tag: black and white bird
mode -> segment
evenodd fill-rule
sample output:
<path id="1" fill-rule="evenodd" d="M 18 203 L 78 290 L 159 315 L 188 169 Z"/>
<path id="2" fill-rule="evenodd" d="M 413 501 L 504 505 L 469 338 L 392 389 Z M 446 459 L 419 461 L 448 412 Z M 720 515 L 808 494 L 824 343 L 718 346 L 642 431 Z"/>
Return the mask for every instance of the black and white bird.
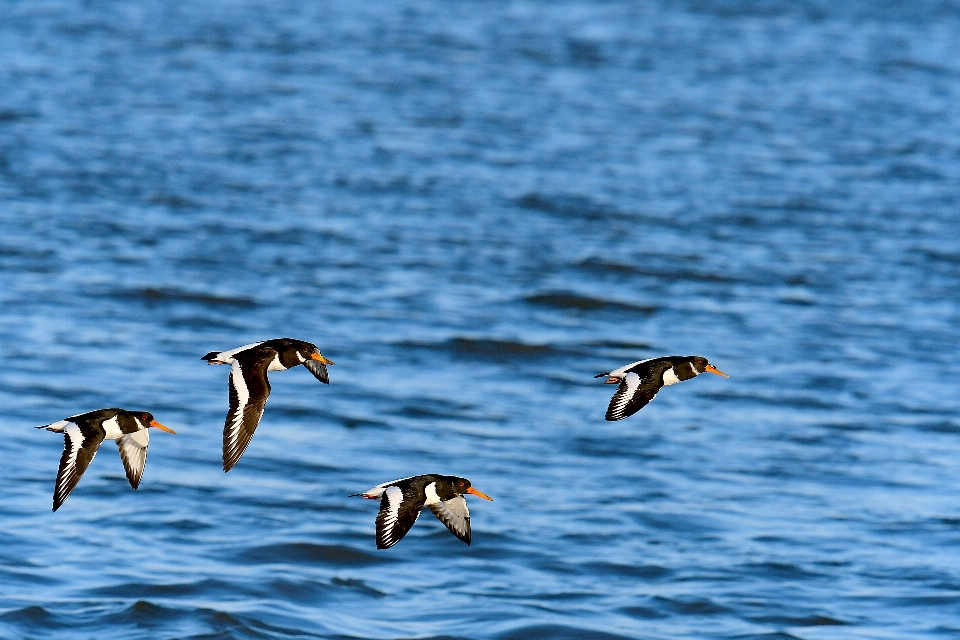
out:
<path id="1" fill-rule="evenodd" d="M 691 379 L 704 372 L 709 372 L 728 378 L 729 376 L 712 366 L 705 357 L 698 356 L 668 356 L 634 362 L 607 373 L 598 374 L 595 378 L 607 376 L 606 384 L 620 384 L 610 403 L 605 416 L 607 421 L 617 421 L 633 415 L 651 401 L 663 387 Z"/>
<path id="2" fill-rule="evenodd" d="M 330 384 L 326 365 L 336 364 L 323 356 L 314 344 L 296 339 L 280 338 L 246 345 L 227 351 L 209 353 L 201 358 L 212 365 L 231 364 L 229 383 L 229 409 L 225 421 L 223 437 L 223 468 L 225 473 L 235 465 L 249 444 L 260 421 L 271 389 L 266 372 L 281 371 L 302 364 L 322 383 Z"/>
<path id="3" fill-rule="evenodd" d="M 128 481 L 133 489 L 138 489 L 145 464 L 149 439 L 148 427 L 154 427 L 170 433 L 174 431 L 156 421 L 149 412 L 111 408 L 97 410 L 74 416 L 36 428 L 64 434 L 64 448 L 56 480 L 53 501 L 53 512 L 60 507 L 77 485 L 81 477 L 95 456 L 102 442 L 107 439 L 116 441 Z"/>
<path id="4" fill-rule="evenodd" d="M 380 508 L 376 521 L 377 549 L 389 549 L 403 538 L 418 518 L 424 506 L 429 507 L 436 517 L 458 538 L 470 546 L 471 540 L 470 514 L 463 494 L 471 494 L 492 501 L 490 497 L 472 488 L 470 480 L 454 476 L 430 474 L 410 477 L 378 485 L 361 494 L 353 494 L 368 499 L 381 499 Z"/>

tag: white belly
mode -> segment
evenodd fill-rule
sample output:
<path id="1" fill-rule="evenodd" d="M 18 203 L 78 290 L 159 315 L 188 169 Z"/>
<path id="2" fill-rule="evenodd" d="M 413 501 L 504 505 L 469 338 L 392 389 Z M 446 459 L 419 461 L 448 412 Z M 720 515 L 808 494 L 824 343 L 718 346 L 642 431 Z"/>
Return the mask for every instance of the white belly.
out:
<path id="1" fill-rule="evenodd" d="M 426 500 L 424 504 L 427 506 L 437 504 L 441 501 L 435 489 L 436 485 L 433 481 L 425 487 L 425 492 Z"/>
<path id="2" fill-rule="evenodd" d="M 118 423 L 117 418 L 113 417 L 103 422 L 101 426 L 106 432 L 105 439 L 115 440 L 123 435 L 123 433 L 120 429 Z"/>
<path id="3" fill-rule="evenodd" d="M 664 372 L 663 377 L 663 382 L 664 386 L 672 385 L 680 382 L 680 380 L 672 367 Z"/>
<path id="4" fill-rule="evenodd" d="M 274 371 L 282 371 L 287 369 L 280 362 L 279 358 L 279 354 L 277 354 L 268 366 L 267 371 L 273 372 Z"/>

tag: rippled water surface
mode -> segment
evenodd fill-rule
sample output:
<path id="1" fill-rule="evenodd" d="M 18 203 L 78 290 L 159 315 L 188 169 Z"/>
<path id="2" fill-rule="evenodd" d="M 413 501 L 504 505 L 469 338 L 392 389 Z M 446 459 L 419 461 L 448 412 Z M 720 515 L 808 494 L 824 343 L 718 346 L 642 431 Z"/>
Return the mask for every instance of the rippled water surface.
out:
<path id="1" fill-rule="evenodd" d="M 7 638 L 842 638 L 956 637 L 960 632 L 960 342 L 960 4 L 945 1 L 883 2 L 726 0 L 570 2 L 13 2 L 0 2 L 0 586 L 0 636 Z M 311 340 L 336 362 L 326 387 L 301 368 L 272 375 L 273 394 L 251 447 L 229 475 L 219 468 L 228 371 L 199 360 L 207 352 L 283 335 Z M 110 405 L 148 409 L 180 435 L 154 433 L 141 490 L 131 491 L 109 441 L 61 510 L 49 511 L 62 438 L 31 427 Z M 428 512 L 396 548 L 377 552 L 373 534 L 377 504 L 346 496 L 393 478 L 429 472 L 464 475 L 496 501 L 472 500 L 473 546 L 460 544 Z M 612 424 L 602 420 L 612 390 L 592 376 L 634 360 L 666 354 L 704 354 L 732 378 L 707 376 L 667 389 L 635 417 Z"/>

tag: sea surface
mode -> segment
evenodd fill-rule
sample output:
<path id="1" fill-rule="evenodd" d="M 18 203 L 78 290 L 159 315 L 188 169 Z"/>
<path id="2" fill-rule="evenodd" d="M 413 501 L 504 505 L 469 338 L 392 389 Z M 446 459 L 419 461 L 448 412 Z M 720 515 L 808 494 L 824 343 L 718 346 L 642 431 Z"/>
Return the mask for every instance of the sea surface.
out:
<path id="1" fill-rule="evenodd" d="M 927 0 L 397 1 L 1 1 L 0 28 L 0 637 L 39 639 L 805 639 L 958 638 L 960 630 L 960 2 Z M 252 445 L 229 475 L 220 468 L 228 370 L 199 360 L 208 352 L 286 335 L 312 341 L 335 363 L 326 387 L 301 368 L 271 374 L 273 393 Z M 148 410 L 179 435 L 153 431 L 143 484 L 131 491 L 112 442 L 107 442 L 63 508 L 50 512 L 62 437 L 32 427 L 113 405 Z M 427 512 L 396 548 L 378 552 L 373 534 L 377 503 L 348 497 L 381 482 L 426 472 L 462 475 L 496 501 L 471 500 L 474 544 L 466 547 Z M 617 423 L 603 421 L 613 389 L 592 376 L 636 360 L 668 354 L 705 355 L 731 379 L 707 375 L 666 389 L 639 414 Z"/>

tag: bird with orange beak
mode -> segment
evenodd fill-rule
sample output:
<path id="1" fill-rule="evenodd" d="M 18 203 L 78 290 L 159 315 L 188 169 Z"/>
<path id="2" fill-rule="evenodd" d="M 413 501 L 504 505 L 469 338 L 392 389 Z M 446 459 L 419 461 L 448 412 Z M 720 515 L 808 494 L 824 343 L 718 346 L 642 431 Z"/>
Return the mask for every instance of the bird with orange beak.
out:
<path id="1" fill-rule="evenodd" d="M 606 384 L 618 384 L 619 386 L 609 404 L 605 417 L 609 421 L 617 421 L 633 415 L 647 404 L 655 397 L 662 387 L 672 385 L 695 377 L 704 372 L 710 372 L 723 377 L 730 377 L 716 368 L 701 356 L 668 356 L 634 362 L 607 373 L 598 374 L 595 378 L 607 376 Z"/>
<path id="2" fill-rule="evenodd" d="M 322 383 L 329 384 L 327 366 L 336 364 L 323 356 L 316 345 L 305 341 L 287 338 L 280 338 L 254 343 L 223 352 L 210 352 L 201 358 L 211 365 L 230 364 L 231 368 L 229 380 L 229 408 L 225 421 L 223 436 L 223 468 L 226 473 L 236 464 L 248 446 L 261 419 L 271 389 L 267 372 L 283 371 L 302 364 Z"/>
<path id="3" fill-rule="evenodd" d="M 418 518 L 424 506 L 429 507 L 434 514 L 458 539 L 470 545 L 472 537 L 469 511 L 464 495 L 470 494 L 492 502 L 490 497 L 473 488 L 470 481 L 461 477 L 432 474 L 425 474 L 384 483 L 354 496 L 380 500 L 380 509 L 376 521 L 377 547 L 382 550 L 391 547 L 404 537 Z"/>
<path id="4" fill-rule="evenodd" d="M 69 417 L 57 422 L 36 427 L 64 434 L 64 448 L 55 485 L 53 500 L 53 511 L 57 510 L 74 489 L 104 440 L 116 440 L 128 481 L 133 489 L 138 489 L 145 464 L 149 439 L 148 428 L 153 427 L 174 434 L 173 430 L 157 422 L 149 412 L 112 408 L 97 410 Z"/>

